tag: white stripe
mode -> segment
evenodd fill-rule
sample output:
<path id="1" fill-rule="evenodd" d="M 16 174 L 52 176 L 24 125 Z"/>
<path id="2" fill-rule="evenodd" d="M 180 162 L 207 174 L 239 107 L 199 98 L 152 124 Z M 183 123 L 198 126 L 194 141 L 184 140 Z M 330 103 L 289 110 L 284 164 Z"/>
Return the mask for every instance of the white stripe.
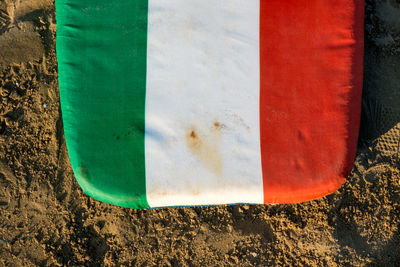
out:
<path id="1" fill-rule="evenodd" d="M 263 196 L 260 147 L 259 104 L 259 0 L 150 0 L 149 4 L 146 109 L 146 137 L 145 141 L 146 161 L 146 180 L 147 200 L 151 207 L 183 205 L 207 205 L 237 203 L 263 203 Z"/>

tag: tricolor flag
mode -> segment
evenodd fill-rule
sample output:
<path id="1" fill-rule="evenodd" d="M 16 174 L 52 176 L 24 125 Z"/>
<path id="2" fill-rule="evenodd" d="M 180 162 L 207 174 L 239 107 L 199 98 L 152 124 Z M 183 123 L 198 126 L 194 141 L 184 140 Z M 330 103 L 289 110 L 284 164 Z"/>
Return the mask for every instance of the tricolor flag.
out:
<path id="1" fill-rule="evenodd" d="M 71 163 L 77 180 L 85 192 L 96 199 L 117 205 L 135 208 L 195 205 L 211 205 L 241 203 L 290 203 L 311 200 L 333 192 L 343 184 L 352 166 L 356 148 L 359 123 L 362 79 L 363 33 L 363 0 L 71 0 L 56 0 L 57 14 L 57 46 L 61 103 L 65 134 Z"/>

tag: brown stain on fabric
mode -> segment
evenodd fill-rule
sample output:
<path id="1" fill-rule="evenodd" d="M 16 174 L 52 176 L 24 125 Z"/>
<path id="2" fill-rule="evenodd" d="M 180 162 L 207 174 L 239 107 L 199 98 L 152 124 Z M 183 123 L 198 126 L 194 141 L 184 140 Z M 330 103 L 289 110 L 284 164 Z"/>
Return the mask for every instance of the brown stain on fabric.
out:
<path id="1" fill-rule="evenodd" d="M 209 170 L 218 175 L 222 175 L 223 162 L 221 153 L 219 149 L 220 143 L 220 138 L 219 134 L 211 132 L 207 135 L 200 135 L 198 131 L 192 126 L 186 133 L 186 144 L 188 148 L 205 166 Z"/>
<path id="2" fill-rule="evenodd" d="M 213 124 L 215 129 L 217 130 L 221 130 L 222 126 L 221 125 L 218 121 L 215 121 Z"/>
<path id="3" fill-rule="evenodd" d="M 226 128 L 226 126 L 218 121 L 216 120 L 215 120 L 211 129 L 211 131 L 214 136 L 214 138 L 218 139 L 219 142 L 222 137 L 222 133 L 224 128 Z"/>
<path id="4" fill-rule="evenodd" d="M 90 181 L 90 178 L 88 170 L 82 165 L 78 168 L 79 177 L 84 180 L 86 181 Z"/>

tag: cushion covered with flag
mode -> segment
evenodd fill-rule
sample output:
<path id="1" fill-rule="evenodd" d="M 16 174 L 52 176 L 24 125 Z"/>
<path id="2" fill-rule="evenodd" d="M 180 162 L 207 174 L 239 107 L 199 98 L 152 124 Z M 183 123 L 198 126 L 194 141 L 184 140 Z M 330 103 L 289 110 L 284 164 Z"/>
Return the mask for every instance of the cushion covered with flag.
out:
<path id="1" fill-rule="evenodd" d="M 139 208 L 196 205 L 212 205 L 242 203 L 294 203 L 318 198 L 335 191 L 343 184 L 352 168 L 356 148 L 359 123 L 362 80 L 363 32 L 363 0 L 152 0 L 56 0 L 57 16 L 57 47 L 61 104 L 65 135 L 71 163 L 77 180 L 87 194 L 99 200 L 126 207 Z"/>

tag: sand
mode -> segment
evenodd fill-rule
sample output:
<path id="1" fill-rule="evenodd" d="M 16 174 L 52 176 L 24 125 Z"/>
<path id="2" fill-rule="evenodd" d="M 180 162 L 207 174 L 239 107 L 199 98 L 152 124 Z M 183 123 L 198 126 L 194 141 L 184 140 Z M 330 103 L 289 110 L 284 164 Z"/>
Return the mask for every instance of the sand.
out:
<path id="1" fill-rule="evenodd" d="M 361 135 L 354 169 L 347 182 L 339 191 L 322 199 L 294 205 L 274 205 L 180 208 L 145 210 L 126 209 L 98 202 L 82 193 L 73 175 L 66 149 L 60 112 L 55 49 L 56 24 L 54 3 L 50 0 L 1 0 L 0 5 L 0 266 L 47 266 L 78 265 L 111 266 L 118 265 L 197 266 L 248 265 L 367 266 L 381 265 L 392 266 L 400 265 L 400 165 L 399 161 L 400 113 L 400 4 L 398 0 L 366 0 L 365 71 Z"/>

